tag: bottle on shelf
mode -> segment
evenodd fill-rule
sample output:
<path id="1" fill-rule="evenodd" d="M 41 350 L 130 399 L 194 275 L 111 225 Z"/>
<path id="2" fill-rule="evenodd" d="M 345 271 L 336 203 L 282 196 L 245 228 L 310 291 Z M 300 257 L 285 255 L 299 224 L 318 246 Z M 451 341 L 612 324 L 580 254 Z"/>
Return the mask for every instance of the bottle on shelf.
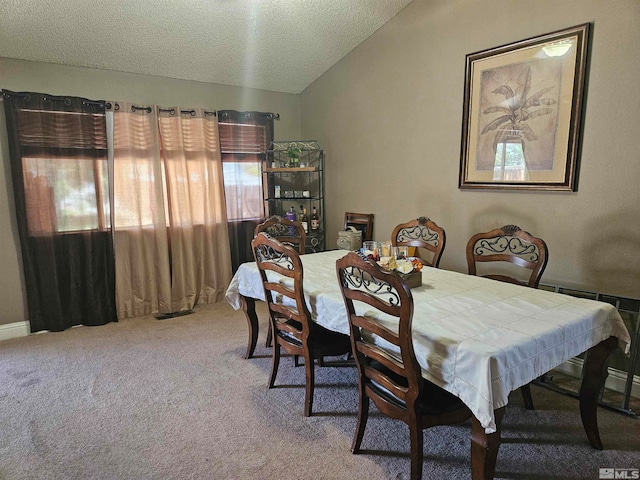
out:
<path id="1" fill-rule="evenodd" d="M 311 222 L 311 230 L 316 233 L 319 229 L 319 215 L 318 217 L 316 206 L 314 205 L 312 209 Z"/>
<path id="2" fill-rule="evenodd" d="M 296 221 L 297 219 L 297 217 L 295 213 L 294 208 L 292 205 L 289 210 L 285 213 L 285 217 L 290 220 L 292 221 Z"/>
<path id="3" fill-rule="evenodd" d="M 287 219 L 295 222 L 297 219 L 295 211 L 293 206 L 291 206 L 289 211 L 284 215 Z M 289 227 L 289 235 L 294 237 L 295 233 L 295 227 Z"/>
<path id="4" fill-rule="evenodd" d="M 298 217 L 298 221 L 301 223 L 305 233 L 308 233 L 308 219 L 306 211 L 306 208 L 303 208 L 303 205 L 300 205 L 300 212 Z"/>

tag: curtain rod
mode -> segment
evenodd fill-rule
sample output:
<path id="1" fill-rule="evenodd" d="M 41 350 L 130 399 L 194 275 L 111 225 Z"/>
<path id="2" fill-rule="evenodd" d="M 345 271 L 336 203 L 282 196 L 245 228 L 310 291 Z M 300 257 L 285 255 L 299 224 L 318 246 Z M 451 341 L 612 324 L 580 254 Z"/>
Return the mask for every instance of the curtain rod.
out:
<path id="1" fill-rule="evenodd" d="M 71 96 L 58 96 L 46 94 L 41 94 L 35 93 L 38 95 L 42 95 L 42 100 L 48 102 L 62 102 L 68 106 L 72 104 L 72 98 L 74 98 L 82 100 L 82 104 L 86 106 L 95 106 L 104 107 L 111 104 L 105 104 L 105 102 L 100 100 L 92 100 Z M 7 90 L 1 90 L 1 96 L 6 97 L 13 96 L 11 97 L 21 98 L 27 101 L 27 102 L 31 100 L 31 92 L 14 92 Z"/>
<path id="2" fill-rule="evenodd" d="M 169 115 L 174 115 L 177 113 L 176 112 L 175 108 L 164 109 L 159 107 L 158 108 L 158 112 L 169 113 L 171 114 Z M 180 110 L 181 115 L 182 114 L 188 114 L 192 116 L 196 116 L 196 110 L 192 109 L 190 110 Z M 204 111 L 205 116 L 215 116 L 217 115 L 217 111 Z"/>
<path id="3" fill-rule="evenodd" d="M 258 115 L 261 116 L 265 116 L 269 119 L 280 119 L 280 114 L 278 113 L 266 112 L 244 112 L 244 114 L 245 118 L 250 118 L 252 114 Z M 225 111 L 220 114 L 221 118 L 227 118 L 229 115 L 229 113 Z M 243 113 L 243 112 L 236 112 L 239 113 Z"/>
<path id="4" fill-rule="evenodd" d="M 111 102 L 95 101 L 87 100 L 83 100 L 83 104 L 88 105 L 96 105 L 100 106 L 104 105 L 109 111 L 113 106 L 114 110 L 119 110 L 120 106 L 117 102 L 113 104 Z M 1 90 L 2 96 L 8 96 L 10 95 L 25 98 L 29 101 L 30 97 L 29 93 L 24 92 L 13 92 L 5 90 Z M 265 116 L 269 119 L 280 119 L 280 114 L 269 112 L 265 113 L 261 112 L 247 112 L 244 116 L 250 117 L 251 113 L 254 113 L 261 116 Z M 52 101 L 61 101 L 70 102 L 69 97 L 46 95 L 43 100 Z M 140 110 L 150 114 L 153 107 L 140 107 L 132 104 L 131 109 L 134 113 Z M 176 113 L 174 108 L 164 109 L 158 107 L 158 111 L 168 113 L 172 115 Z M 204 110 L 204 116 L 217 116 L 218 112 L 216 110 L 210 111 Z M 195 110 L 181 110 L 180 114 L 189 114 L 195 117 Z M 225 118 L 229 115 L 227 112 L 222 112 L 221 117 Z"/>
<path id="5" fill-rule="evenodd" d="M 147 113 L 151 113 L 152 109 L 151 107 L 139 107 L 135 105 L 132 105 L 131 107 L 131 111 L 135 113 L 135 112 L 140 110 L 145 112 Z"/>
<path id="6" fill-rule="evenodd" d="M 152 113 L 152 107 L 141 107 L 134 105 L 131 106 L 131 111 L 135 113 L 137 111 L 143 111 L 147 113 Z M 164 109 L 157 106 L 158 112 L 169 113 L 172 115 L 176 115 L 176 109 L 172 108 Z M 190 110 L 180 110 L 180 114 L 188 114 L 192 116 L 196 116 L 196 110 L 192 109 Z M 119 110 L 120 106 L 116 101 L 115 105 L 107 101 L 106 106 L 107 109 L 111 109 L 113 105 L 114 110 Z M 204 116 L 216 116 L 218 111 L 204 111 Z"/>

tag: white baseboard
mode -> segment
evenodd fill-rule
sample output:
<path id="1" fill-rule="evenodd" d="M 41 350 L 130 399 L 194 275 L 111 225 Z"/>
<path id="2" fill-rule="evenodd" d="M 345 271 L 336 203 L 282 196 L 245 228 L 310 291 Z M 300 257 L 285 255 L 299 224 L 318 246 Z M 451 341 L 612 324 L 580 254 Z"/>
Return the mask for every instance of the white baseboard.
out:
<path id="1" fill-rule="evenodd" d="M 605 388 L 621 393 L 624 393 L 625 386 L 627 378 L 627 373 L 610 367 L 608 376 L 605 383 Z M 583 359 L 579 358 L 573 358 L 555 368 L 556 369 L 566 374 L 577 378 L 581 378 Z M 633 380 L 631 395 L 636 398 L 640 398 L 640 378 L 636 375 Z"/>
<path id="2" fill-rule="evenodd" d="M 29 329 L 29 324 L 26 320 L 21 322 L 16 322 L 8 324 L 0 325 L 0 341 L 15 338 L 26 336 L 30 334 Z"/>

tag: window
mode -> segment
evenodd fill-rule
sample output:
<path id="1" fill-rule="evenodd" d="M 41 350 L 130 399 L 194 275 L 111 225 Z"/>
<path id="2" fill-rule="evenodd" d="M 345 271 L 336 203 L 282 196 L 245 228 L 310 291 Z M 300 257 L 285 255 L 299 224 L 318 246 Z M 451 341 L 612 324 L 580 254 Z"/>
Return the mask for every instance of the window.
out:
<path id="1" fill-rule="evenodd" d="M 23 157 L 23 177 L 30 235 L 46 232 L 64 232 L 103 229 L 109 226 L 108 205 L 108 197 L 104 194 L 107 183 L 107 161 L 95 162 L 91 158 L 55 158 Z"/>
<path id="2" fill-rule="evenodd" d="M 22 171 L 29 235 L 87 230 L 103 230 L 109 228 L 109 213 L 105 118 L 104 113 L 53 111 L 26 108 L 18 110 L 19 136 L 22 153 Z"/>
<path id="3" fill-rule="evenodd" d="M 232 222 L 262 219 L 264 215 L 261 164 L 268 146 L 273 139 L 273 115 L 256 112 L 219 111 L 219 129 L 228 220 Z"/>
<path id="4" fill-rule="evenodd" d="M 260 162 L 250 161 L 223 161 L 223 166 L 225 197 L 228 199 L 242 199 L 242 201 L 227 201 L 227 216 L 229 221 L 237 221 L 251 219 L 259 219 L 263 216 L 262 197 L 262 185 L 260 167 Z"/>

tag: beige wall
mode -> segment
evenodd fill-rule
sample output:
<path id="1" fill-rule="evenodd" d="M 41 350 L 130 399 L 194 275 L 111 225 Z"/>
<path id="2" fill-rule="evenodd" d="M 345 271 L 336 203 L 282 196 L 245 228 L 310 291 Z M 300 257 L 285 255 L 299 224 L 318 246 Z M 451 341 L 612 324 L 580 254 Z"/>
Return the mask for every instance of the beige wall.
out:
<path id="1" fill-rule="evenodd" d="M 640 41 L 640 3 L 636 0 L 538 0 L 531 2 L 508 0 L 416 0 L 305 90 L 301 96 L 172 79 L 0 58 L 0 88 L 123 100 L 160 105 L 203 106 L 208 108 L 271 111 L 281 113 L 275 131 L 277 139 L 313 138 L 321 142 L 327 157 L 326 203 L 330 245 L 335 243 L 345 210 L 375 212 L 375 238 L 387 239 L 396 223 L 427 214 L 447 230 L 447 243 L 441 267 L 465 272 L 464 246 L 473 233 L 512 222 L 547 240 L 551 260 L 542 280 L 640 298 L 640 139 L 637 116 L 640 106 L 640 57 L 635 50 Z M 465 55 L 470 53 L 587 22 L 593 22 L 593 39 L 578 191 L 573 193 L 462 191 L 457 188 L 459 163 Z M 25 320 L 25 304 L 4 124 L 0 114 L 0 325 Z"/>
<path id="2" fill-rule="evenodd" d="M 640 298 L 640 131 L 638 119 L 640 108 L 640 55 L 636 52 L 640 41 L 640 3 L 636 0 L 537 0 L 532 2 L 508 0 L 416 0 L 301 93 L 302 137 L 317 138 L 325 149 L 327 177 L 326 188 L 329 243 L 334 245 L 345 211 L 375 212 L 374 238 L 387 240 L 395 224 L 426 214 L 446 229 L 447 244 L 440 267 L 466 272 L 465 243 L 473 233 L 512 223 L 546 240 L 551 256 L 543 281 Z M 593 22 L 591 62 L 586 103 L 578 191 L 574 193 L 561 192 L 465 191 L 458 189 L 465 60 L 467 54 L 588 22 Z"/>
<path id="3" fill-rule="evenodd" d="M 275 137 L 283 140 L 300 138 L 300 113 L 299 96 L 290 94 L 150 76 L 0 58 L 0 88 L 18 91 L 32 91 L 60 95 L 70 95 L 98 99 L 129 101 L 145 104 L 155 104 L 164 106 L 201 107 L 213 109 L 226 109 L 268 111 L 280 113 L 280 120 L 275 120 Z M 27 320 L 18 236 L 15 217 L 4 115 L 0 116 L 0 159 L 2 163 L 0 170 L 0 325 Z"/>

